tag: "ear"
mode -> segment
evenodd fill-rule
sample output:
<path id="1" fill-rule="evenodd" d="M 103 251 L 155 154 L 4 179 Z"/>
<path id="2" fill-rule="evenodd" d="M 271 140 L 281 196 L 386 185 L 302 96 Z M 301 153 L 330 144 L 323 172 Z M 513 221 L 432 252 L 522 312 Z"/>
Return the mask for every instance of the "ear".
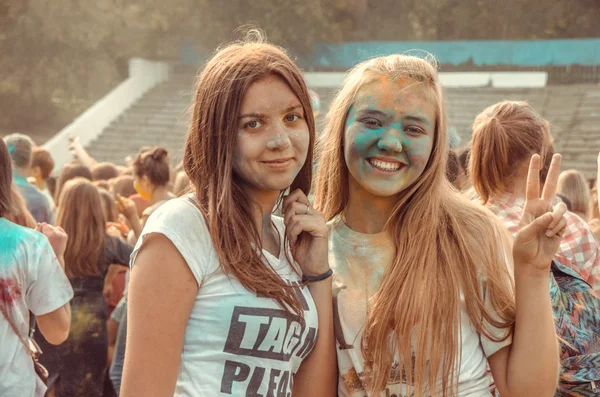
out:
<path id="1" fill-rule="evenodd" d="M 142 187 L 144 190 L 149 191 L 152 186 L 152 184 L 148 176 L 145 175 L 140 178 L 140 183 Z"/>
<path id="2" fill-rule="evenodd" d="M 37 179 L 40 179 L 42 175 L 41 168 L 38 166 L 34 166 L 36 167 L 31 167 L 30 170 L 29 175 Z"/>

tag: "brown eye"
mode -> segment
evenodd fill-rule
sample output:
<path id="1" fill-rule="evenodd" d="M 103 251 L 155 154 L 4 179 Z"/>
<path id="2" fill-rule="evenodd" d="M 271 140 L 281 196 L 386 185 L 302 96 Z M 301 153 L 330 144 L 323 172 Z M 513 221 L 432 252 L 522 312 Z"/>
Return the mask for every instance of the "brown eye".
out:
<path id="1" fill-rule="evenodd" d="M 300 117 L 299 115 L 295 114 L 290 114 L 284 117 L 287 122 L 292 122 L 297 121 Z"/>
<path id="2" fill-rule="evenodd" d="M 260 121 L 256 120 L 253 120 L 247 123 L 246 122 L 245 128 L 250 129 L 255 129 L 259 128 L 262 124 Z"/>

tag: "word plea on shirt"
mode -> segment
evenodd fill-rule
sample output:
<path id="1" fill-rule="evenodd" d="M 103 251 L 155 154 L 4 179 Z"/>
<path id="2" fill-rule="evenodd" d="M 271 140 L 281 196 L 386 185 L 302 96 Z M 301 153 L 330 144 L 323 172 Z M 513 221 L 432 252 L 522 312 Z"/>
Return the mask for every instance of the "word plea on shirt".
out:
<path id="1" fill-rule="evenodd" d="M 230 394 L 236 389 L 236 395 L 240 389 L 245 390 L 245 396 L 264 397 L 290 397 L 293 386 L 293 372 L 279 369 L 277 362 L 289 362 L 292 357 L 304 358 L 310 353 L 316 341 L 317 331 L 314 327 L 307 327 L 304 318 L 283 310 L 257 307 L 244 307 L 236 306 L 233 311 L 227 339 L 225 345 L 224 352 L 238 356 L 260 358 L 260 365 L 256 365 L 256 360 L 240 361 L 226 360 L 224 367 L 224 371 L 221 384 L 221 393 Z M 303 296 L 301 302 L 304 310 L 310 310 Z"/>

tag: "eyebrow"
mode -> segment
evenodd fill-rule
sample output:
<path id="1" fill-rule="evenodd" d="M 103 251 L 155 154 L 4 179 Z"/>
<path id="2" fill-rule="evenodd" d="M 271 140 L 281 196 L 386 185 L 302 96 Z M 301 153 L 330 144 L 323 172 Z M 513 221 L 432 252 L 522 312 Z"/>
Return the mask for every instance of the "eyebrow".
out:
<path id="1" fill-rule="evenodd" d="M 358 112 L 359 114 L 364 115 L 380 116 L 385 117 L 389 117 L 386 113 L 375 109 L 363 109 Z"/>
<path id="2" fill-rule="evenodd" d="M 248 118 L 265 118 L 266 115 L 262 113 L 247 113 L 239 116 L 239 119 Z M 297 109 L 303 108 L 302 104 L 298 104 L 284 109 L 282 113 L 287 113 Z"/>
<path id="3" fill-rule="evenodd" d="M 431 124 L 427 118 L 411 115 L 406 115 L 408 116 L 403 117 L 403 119 L 420 123 L 425 125 L 429 125 Z"/>

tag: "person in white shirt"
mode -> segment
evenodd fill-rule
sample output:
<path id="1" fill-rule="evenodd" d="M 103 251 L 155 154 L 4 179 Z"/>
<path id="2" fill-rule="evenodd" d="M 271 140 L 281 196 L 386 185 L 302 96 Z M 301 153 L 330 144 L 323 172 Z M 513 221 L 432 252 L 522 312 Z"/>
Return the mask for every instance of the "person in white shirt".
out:
<path id="1" fill-rule="evenodd" d="M 315 127 L 308 90 L 299 69 L 282 49 L 263 42 L 259 37 L 221 48 L 207 64 L 198 78 L 189 131 L 184 153 L 184 166 L 195 190 L 193 194 L 166 202 L 149 217 L 132 255 L 128 298 L 128 334 L 120 396 L 292 396 L 336 396 L 336 375 L 331 298 L 332 287 L 327 255 L 327 226 L 322 215 L 312 208 L 307 197 L 311 184 Z M 272 215 L 278 203 L 282 204 L 283 219 Z"/>
<path id="2" fill-rule="evenodd" d="M 6 145 L 0 139 L 0 305 L 3 314 L 0 318 L 0 395 L 4 397 L 43 397 L 47 388 L 35 372 L 32 359 L 24 343 L 29 336 L 30 312 L 35 315 L 40 332 L 49 343 L 60 344 L 65 341 L 69 333 L 71 316 L 69 302 L 73 295 L 73 291 L 64 271 L 63 254 L 66 248 L 67 236 L 63 230 L 46 224 L 40 224 L 37 231 L 10 222 L 5 216 L 12 211 L 11 186 L 12 179 L 11 160 Z"/>
<path id="3" fill-rule="evenodd" d="M 560 157 L 554 159 L 550 178 L 540 199 L 539 186 L 540 157 L 532 158 L 527 203 L 512 253 L 507 233 L 493 215 L 465 199 L 450 185 L 445 175 L 449 147 L 443 98 L 435 66 L 421 58 L 400 54 L 370 59 L 353 68 L 330 106 L 317 179 L 315 205 L 329 222 L 329 261 L 334 271 L 334 318 L 339 374 L 339 396 L 458 396 L 489 397 L 491 380 L 486 370 L 488 362 L 497 387 L 503 397 L 526 396 L 552 396 L 558 380 L 558 349 L 549 294 L 549 269 L 566 224 L 563 205 L 553 210 L 550 203 L 559 171 Z M 510 269 L 513 263 L 516 292 L 513 296 Z"/>

